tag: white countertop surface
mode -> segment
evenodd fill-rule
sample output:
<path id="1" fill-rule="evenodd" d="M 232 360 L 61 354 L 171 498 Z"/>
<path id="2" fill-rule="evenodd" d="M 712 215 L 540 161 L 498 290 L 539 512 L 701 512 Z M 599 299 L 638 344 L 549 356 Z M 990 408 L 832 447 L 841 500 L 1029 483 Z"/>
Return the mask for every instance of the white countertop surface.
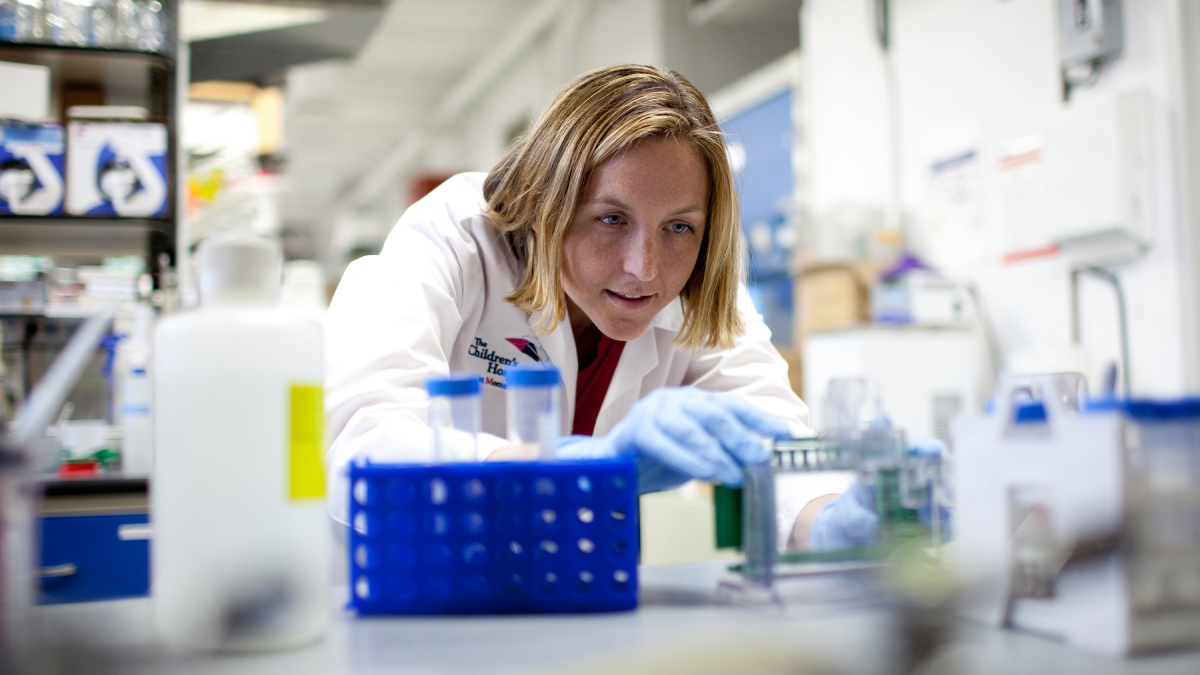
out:
<path id="1" fill-rule="evenodd" d="M 397 617 L 360 619 L 344 610 L 345 588 L 334 589 L 334 615 L 324 639 L 308 647 L 269 654 L 229 655 L 168 661 L 154 650 L 149 600 L 141 599 L 40 607 L 35 616 L 50 635 L 74 634 L 77 644 L 102 645 L 123 659 L 118 672 L 270 675 L 409 673 L 431 674 L 644 673 L 893 673 L 891 615 L 884 609 L 823 604 L 792 604 L 787 607 L 718 604 L 715 589 L 727 562 L 709 562 L 640 567 L 640 607 L 637 611 L 611 614 L 460 617 Z M 958 621 L 932 673 L 1133 674 L 1200 673 L 1200 650 L 1119 660 L 1089 653 L 1048 640 Z M 80 647 L 78 659 L 93 662 L 106 656 Z"/>

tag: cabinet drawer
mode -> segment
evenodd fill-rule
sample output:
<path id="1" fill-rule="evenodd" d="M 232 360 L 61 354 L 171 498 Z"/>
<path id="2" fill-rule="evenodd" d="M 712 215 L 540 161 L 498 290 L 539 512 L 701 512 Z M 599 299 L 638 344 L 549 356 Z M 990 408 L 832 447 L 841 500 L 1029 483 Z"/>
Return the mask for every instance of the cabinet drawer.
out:
<path id="1" fill-rule="evenodd" d="M 149 587 L 149 522 L 147 513 L 48 516 L 41 518 L 41 604 L 51 604 L 100 600 L 147 595 Z"/>

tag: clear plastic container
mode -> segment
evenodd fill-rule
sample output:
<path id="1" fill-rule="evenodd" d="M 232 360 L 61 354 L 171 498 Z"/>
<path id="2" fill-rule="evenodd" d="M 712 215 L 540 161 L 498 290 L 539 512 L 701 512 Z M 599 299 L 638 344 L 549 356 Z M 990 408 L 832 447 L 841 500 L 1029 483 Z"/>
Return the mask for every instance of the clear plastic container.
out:
<path id="1" fill-rule="evenodd" d="M 46 21 L 49 28 L 49 36 L 51 41 L 56 44 L 74 46 L 85 46 L 89 43 L 91 0 L 51 0 L 47 6 Z"/>
<path id="2" fill-rule="evenodd" d="M 429 421 L 433 434 L 432 450 L 435 463 L 450 460 L 465 461 L 478 461 L 478 435 L 480 431 L 482 415 L 479 376 L 473 373 L 452 373 L 447 375 L 430 377 L 426 382 L 426 389 L 430 399 Z"/>
<path id="3" fill-rule="evenodd" d="M 109 48 L 117 46 L 118 33 L 117 28 L 117 15 L 116 0 L 95 0 L 91 7 L 90 18 L 89 45 L 97 47 Z"/>
<path id="4" fill-rule="evenodd" d="M 551 365 L 529 365 L 509 368 L 506 373 L 506 397 L 507 430 L 513 456 L 520 457 L 535 456 L 543 460 L 554 459 L 556 444 L 561 432 L 561 396 L 562 384 L 558 369 Z"/>
<path id="5" fill-rule="evenodd" d="M 12 39 L 25 42 L 39 42 L 44 40 L 46 36 L 45 25 L 45 8 L 43 0 L 16 0 L 14 11 L 14 35 Z"/>
<path id="6" fill-rule="evenodd" d="M 143 51 L 158 51 L 164 43 L 165 35 L 163 30 L 161 14 L 163 7 L 161 3 L 156 0 L 135 0 L 135 15 L 136 34 L 133 38 L 133 48 Z"/>
<path id="7" fill-rule="evenodd" d="M 15 41 L 18 37 L 18 16 L 20 9 L 20 0 L 0 0 L 0 41 Z"/>

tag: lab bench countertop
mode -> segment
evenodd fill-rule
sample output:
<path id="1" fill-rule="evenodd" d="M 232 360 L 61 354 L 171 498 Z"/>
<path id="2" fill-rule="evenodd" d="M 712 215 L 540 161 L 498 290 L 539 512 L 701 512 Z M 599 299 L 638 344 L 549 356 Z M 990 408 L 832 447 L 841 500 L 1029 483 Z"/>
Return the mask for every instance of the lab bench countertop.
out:
<path id="1" fill-rule="evenodd" d="M 410 673 L 434 674 L 641 673 L 893 673 L 896 653 L 889 645 L 893 615 L 877 607 L 792 604 L 788 606 L 721 604 L 716 588 L 728 562 L 714 561 L 640 567 L 640 607 L 635 611 L 609 614 L 454 617 L 357 617 L 345 610 L 346 588 L 331 589 L 332 620 L 323 639 L 307 647 L 282 652 L 167 660 L 153 648 L 150 600 L 138 599 L 40 607 L 35 615 L 49 635 L 73 634 L 80 643 L 103 646 L 105 654 L 121 656 L 123 672 L 148 673 L 271 675 Z M 999 630 L 964 620 L 953 623 L 952 635 L 930 673 L 1019 673 L 1024 675 L 1082 673 L 1089 675 L 1200 673 L 1200 650 L 1119 659 L 1093 654 L 1043 638 Z"/>

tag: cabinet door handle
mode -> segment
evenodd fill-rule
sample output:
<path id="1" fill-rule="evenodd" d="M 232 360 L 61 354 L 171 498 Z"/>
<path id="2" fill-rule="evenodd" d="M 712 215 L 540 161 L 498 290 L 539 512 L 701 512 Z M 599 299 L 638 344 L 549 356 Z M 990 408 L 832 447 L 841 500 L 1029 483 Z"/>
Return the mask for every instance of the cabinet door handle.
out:
<path id="1" fill-rule="evenodd" d="M 43 578 L 57 578 L 71 576 L 77 573 L 77 566 L 73 563 L 64 563 L 66 564 L 55 565 L 41 568 L 40 575 Z"/>

